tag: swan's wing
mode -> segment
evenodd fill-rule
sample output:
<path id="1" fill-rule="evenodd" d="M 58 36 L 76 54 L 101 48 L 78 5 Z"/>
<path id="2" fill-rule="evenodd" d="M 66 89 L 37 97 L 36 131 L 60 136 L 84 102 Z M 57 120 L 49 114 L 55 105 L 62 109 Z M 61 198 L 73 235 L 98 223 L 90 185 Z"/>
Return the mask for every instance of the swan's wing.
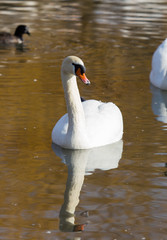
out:
<path id="1" fill-rule="evenodd" d="M 103 103 L 99 101 L 92 100 L 88 100 L 85 102 L 83 102 L 83 104 L 85 115 L 87 132 L 89 136 L 90 141 L 95 143 L 95 145 L 104 145 L 117 141 L 122 137 L 123 131 L 123 124 L 122 115 L 118 107 L 114 104 L 110 102 L 108 103 Z"/>

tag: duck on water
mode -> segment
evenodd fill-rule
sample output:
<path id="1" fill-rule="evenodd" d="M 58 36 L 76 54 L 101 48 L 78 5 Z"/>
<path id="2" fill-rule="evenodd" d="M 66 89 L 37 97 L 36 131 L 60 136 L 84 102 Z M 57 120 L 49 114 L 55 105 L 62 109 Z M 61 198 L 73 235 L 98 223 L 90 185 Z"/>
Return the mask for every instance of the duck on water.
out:
<path id="1" fill-rule="evenodd" d="M 12 35 L 11 33 L 7 32 L 0 32 L 0 44 L 19 44 L 23 43 L 23 34 L 31 35 L 30 34 L 28 27 L 25 25 L 19 25 L 15 30 L 14 34 Z"/>

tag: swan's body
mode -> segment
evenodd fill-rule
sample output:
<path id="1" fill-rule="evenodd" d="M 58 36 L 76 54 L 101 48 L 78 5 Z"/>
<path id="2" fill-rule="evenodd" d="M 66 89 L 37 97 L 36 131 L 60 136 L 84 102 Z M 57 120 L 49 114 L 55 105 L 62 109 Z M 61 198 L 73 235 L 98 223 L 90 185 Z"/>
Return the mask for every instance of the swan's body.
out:
<path id="1" fill-rule="evenodd" d="M 61 74 L 67 107 L 67 112 L 57 123 L 54 128 L 52 132 L 52 141 L 56 144 L 64 148 L 73 149 L 87 149 L 102 146 L 113 143 L 118 141 L 122 138 L 123 130 L 123 124 L 122 115 L 118 107 L 114 104 L 110 102 L 108 103 L 103 103 L 99 101 L 93 100 L 89 100 L 81 102 L 76 80 L 76 75 L 80 77 L 82 81 L 86 84 L 90 83 L 85 74 L 85 69 L 82 60 L 77 57 L 72 56 L 65 58 L 62 65 Z"/>
<path id="2" fill-rule="evenodd" d="M 0 32 L 0 44 L 18 44 L 23 43 L 23 34 L 27 34 L 30 35 L 30 33 L 26 25 L 19 25 L 16 29 L 14 34 L 13 35 L 7 32 Z"/>
<path id="3" fill-rule="evenodd" d="M 161 89 L 166 90 L 167 90 L 167 40 L 166 38 L 156 50 L 153 55 L 152 60 L 152 69 L 150 75 L 150 82 L 155 86 Z"/>

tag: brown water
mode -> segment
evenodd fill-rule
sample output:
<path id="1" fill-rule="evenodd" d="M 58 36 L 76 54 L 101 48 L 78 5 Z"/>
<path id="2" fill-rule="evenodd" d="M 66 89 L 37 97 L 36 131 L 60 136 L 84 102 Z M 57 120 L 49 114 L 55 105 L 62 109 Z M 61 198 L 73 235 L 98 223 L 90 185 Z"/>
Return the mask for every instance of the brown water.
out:
<path id="1" fill-rule="evenodd" d="M 167 99 L 167 93 L 151 87 L 149 81 L 152 54 L 161 41 L 167 37 L 167 4 L 165 0 L 126 1 L 14 1 L 0 1 L 0 29 L 13 32 L 16 26 L 21 23 L 28 24 L 31 36 L 24 36 L 25 42 L 23 47 L 8 46 L 0 48 L 0 96 L 1 100 L 0 135 L 0 187 L 1 191 L 0 204 L 0 239 L 6 240 L 25 239 L 71 239 L 140 240 L 165 240 L 167 233 Z M 121 142 L 108 149 L 104 148 L 96 151 L 62 151 L 51 144 L 51 132 L 55 123 L 66 111 L 64 97 L 60 77 L 60 69 L 62 60 L 69 55 L 76 55 L 82 58 L 87 68 L 87 76 L 92 83 L 89 87 L 79 83 L 81 95 L 87 99 L 92 98 L 104 101 L 112 101 L 118 105 L 122 112 L 124 120 L 124 126 L 123 147 Z M 85 224 L 84 232 L 72 232 L 74 219 L 76 224 Z"/>

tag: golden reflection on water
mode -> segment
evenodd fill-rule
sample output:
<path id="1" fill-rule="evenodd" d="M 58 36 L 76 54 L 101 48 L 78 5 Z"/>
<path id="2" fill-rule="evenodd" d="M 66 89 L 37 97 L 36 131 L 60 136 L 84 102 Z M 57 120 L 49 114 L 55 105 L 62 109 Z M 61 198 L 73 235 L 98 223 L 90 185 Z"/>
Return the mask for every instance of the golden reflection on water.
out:
<path id="1" fill-rule="evenodd" d="M 166 124 L 164 120 L 166 112 L 165 93 L 153 91 L 149 83 L 149 74 L 151 67 L 151 57 L 156 48 L 166 36 L 167 26 L 166 13 L 167 5 L 165 1 L 97 1 L 59 1 L 52 2 L 44 1 L 1 1 L 0 12 L 0 29 L 13 32 L 16 26 L 21 23 L 28 24 L 31 36 L 24 36 L 25 42 L 22 48 L 13 46 L 0 47 L 0 96 L 1 102 L 0 135 L 0 185 L 1 189 L 0 206 L 0 234 L 2 239 L 46 239 L 50 238 L 59 239 L 74 239 L 75 237 L 97 239 L 112 239 L 165 239 L 166 235 L 166 175 Z M 112 101 L 117 104 L 123 113 L 124 121 L 124 145 L 122 157 L 118 168 L 105 171 L 97 170 L 91 175 L 86 175 L 80 195 L 80 201 L 76 209 L 76 223 L 81 220 L 87 223 L 83 235 L 60 233 L 59 228 L 59 213 L 62 206 L 67 176 L 67 168 L 54 153 L 51 147 L 51 132 L 55 123 L 66 111 L 63 91 L 60 79 L 60 71 L 61 63 L 64 57 L 71 54 L 81 57 L 85 63 L 87 70 L 87 75 L 91 82 L 91 86 L 84 86 L 78 82 L 81 94 L 86 99 L 93 98 L 105 101 Z M 89 216 L 82 216 L 80 213 L 89 211 Z M 162 107 L 157 109 L 157 105 Z"/>

